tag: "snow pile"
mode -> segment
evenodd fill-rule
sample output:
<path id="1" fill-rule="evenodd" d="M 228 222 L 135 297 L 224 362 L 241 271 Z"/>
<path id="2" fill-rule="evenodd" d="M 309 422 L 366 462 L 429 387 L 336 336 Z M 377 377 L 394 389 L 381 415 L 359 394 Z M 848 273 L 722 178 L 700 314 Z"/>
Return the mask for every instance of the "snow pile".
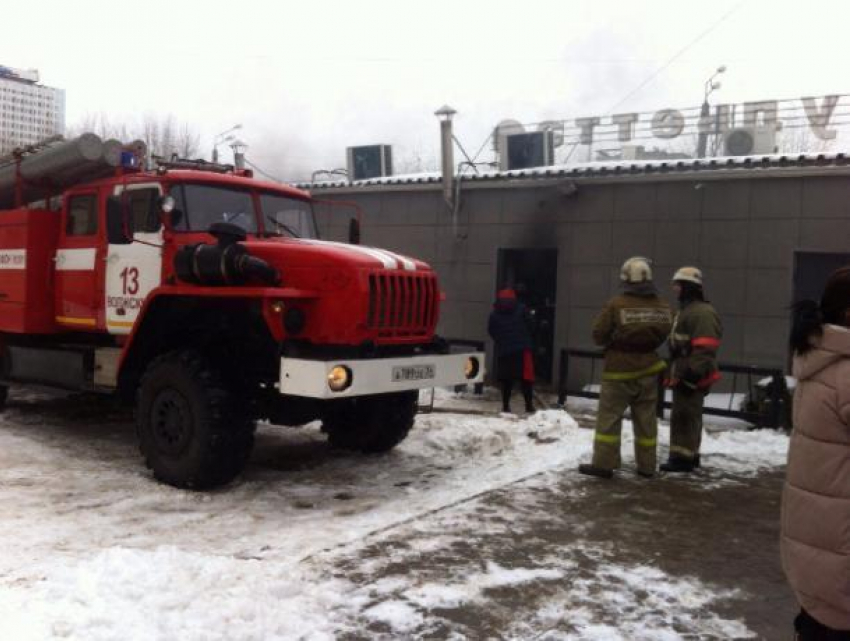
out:
<path id="1" fill-rule="evenodd" d="M 446 455 L 450 457 L 489 456 L 499 456 L 517 448 L 517 431 L 521 432 L 539 444 L 562 439 L 569 441 L 588 436 L 586 432 L 580 432 L 574 419 L 562 410 L 545 410 L 524 418 L 471 416 L 457 415 L 447 419 L 446 415 L 422 415 L 417 420 L 420 437 L 404 445 L 405 451 L 430 456 Z M 559 462 L 564 458 L 565 453 L 558 451 L 555 455 Z"/>
<path id="2" fill-rule="evenodd" d="M 704 433 L 701 449 L 701 458 L 709 469 L 742 476 L 754 476 L 764 469 L 774 468 L 785 464 L 789 445 L 789 438 L 786 433 L 767 429 L 748 431 L 736 431 L 728 430 Z"/>
<path id="3" fill-rule="evenodd" d="M 217 641 L 296 638 L 307 629 L 313 639 L 334 639 L 334 627 L 327 612 L 341 605 L 350 587 L 345 581 L 313 581 L 296 567 L 185 552 L 172 547 L 162 547 L 149 551 L 113 548 L 71 565 L 58 565 L 51 577 L 28 591 L 0 590 L 0 613 L 6 638 L 23 641 L 59 638 L 105 641 L 119 637 L 125 640 L 176 639 Z"/>

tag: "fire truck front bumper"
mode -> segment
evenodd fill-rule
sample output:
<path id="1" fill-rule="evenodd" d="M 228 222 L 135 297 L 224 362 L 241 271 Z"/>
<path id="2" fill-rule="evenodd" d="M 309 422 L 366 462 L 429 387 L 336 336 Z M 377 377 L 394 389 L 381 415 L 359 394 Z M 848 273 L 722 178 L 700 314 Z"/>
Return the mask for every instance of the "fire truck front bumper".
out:
<path id="1" fill-rule="evenodd" d="M 436 387 L 448 387 L 482 382 L 484 377 L 484 352 L 469 352 L 463 353 L 395 358 L 386 358 L 355 360 L 323 361 L 283 357 L 281 361 L 279 388 L 281 394 L 321 399 L 331 399 L 387 393 Z"/>

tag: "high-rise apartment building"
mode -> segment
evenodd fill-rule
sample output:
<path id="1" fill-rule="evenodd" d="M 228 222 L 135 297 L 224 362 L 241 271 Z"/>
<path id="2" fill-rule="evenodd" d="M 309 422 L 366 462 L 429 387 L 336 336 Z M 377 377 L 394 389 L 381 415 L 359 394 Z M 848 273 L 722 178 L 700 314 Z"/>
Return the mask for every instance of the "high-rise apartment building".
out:
<path id="1" fill-rule="evenodd" d="M 58 134 L 65 134 L 65 90 L 39 85 L 39 74 L 37 70 L 21 70 L 0 66 L 0 151 L 35 143 Z"/>

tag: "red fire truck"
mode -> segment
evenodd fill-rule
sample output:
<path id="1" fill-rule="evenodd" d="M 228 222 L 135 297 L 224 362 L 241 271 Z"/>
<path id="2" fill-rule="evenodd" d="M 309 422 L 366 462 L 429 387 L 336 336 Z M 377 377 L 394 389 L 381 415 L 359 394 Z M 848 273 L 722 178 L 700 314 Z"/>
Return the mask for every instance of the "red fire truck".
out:
<path id="1" fill-rule="evenodd" d="M 250 172 L 198 161 L 161 163 L 152 172 L 140 168 L 141 145 L 128 146 L 89 135 L 18 151 L 0 161 L 0 407 L 5 403 L 8 385 L 31 385 L 110 393 L 134 403 L 141 453 L 157 480 L 179 487 L 205 489 L 229 482 L 242 470 L 252 450 L 255 420 L 266 419 L 278 425 L 302 425 L 318 419 L 333 446 L 369 452 L 386 452 L 403 440 L 414 423 L 419 389 L 481 382 L 484 356 L 478 352 L 454 353 L 435 334 L 441 297 L 436 274 L 421 261 L 381 249 L 319 240 L 310 194 L 294 188 L 253 178 Z"/>

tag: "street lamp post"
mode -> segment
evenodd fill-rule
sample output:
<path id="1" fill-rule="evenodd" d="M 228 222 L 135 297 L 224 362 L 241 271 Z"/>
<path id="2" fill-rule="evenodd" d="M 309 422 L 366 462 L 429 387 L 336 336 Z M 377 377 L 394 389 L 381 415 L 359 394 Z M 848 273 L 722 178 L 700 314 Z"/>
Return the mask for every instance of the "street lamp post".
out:
<path id="1" fill-rule="evenodd" d="M 721 87 L 721 83 L 714 80 L 718 75 L 724 73 L 726 69 L 725 65 L 721 65 L 708 79 L 705 83 L 704 88 L 704 99 L 701 107 L 699 123 L 698 145 L 697 154 L 697 158 L 704 158 L 706 155 L 708 136 L 708 132 L 710 125 L 710 107 L 708 100 L 711 93 Z"/>
<path id="2" fill-rule="evenodd" d="M 242 124 L 237 124 L 218 134 L 214 138 L 212 152 L 212 163 L 218 163 L 218 153 L 217 146 L 230 140 L 233 140 L 233 136 L 228 136 L 233 132 L 242 128 Z"/>

